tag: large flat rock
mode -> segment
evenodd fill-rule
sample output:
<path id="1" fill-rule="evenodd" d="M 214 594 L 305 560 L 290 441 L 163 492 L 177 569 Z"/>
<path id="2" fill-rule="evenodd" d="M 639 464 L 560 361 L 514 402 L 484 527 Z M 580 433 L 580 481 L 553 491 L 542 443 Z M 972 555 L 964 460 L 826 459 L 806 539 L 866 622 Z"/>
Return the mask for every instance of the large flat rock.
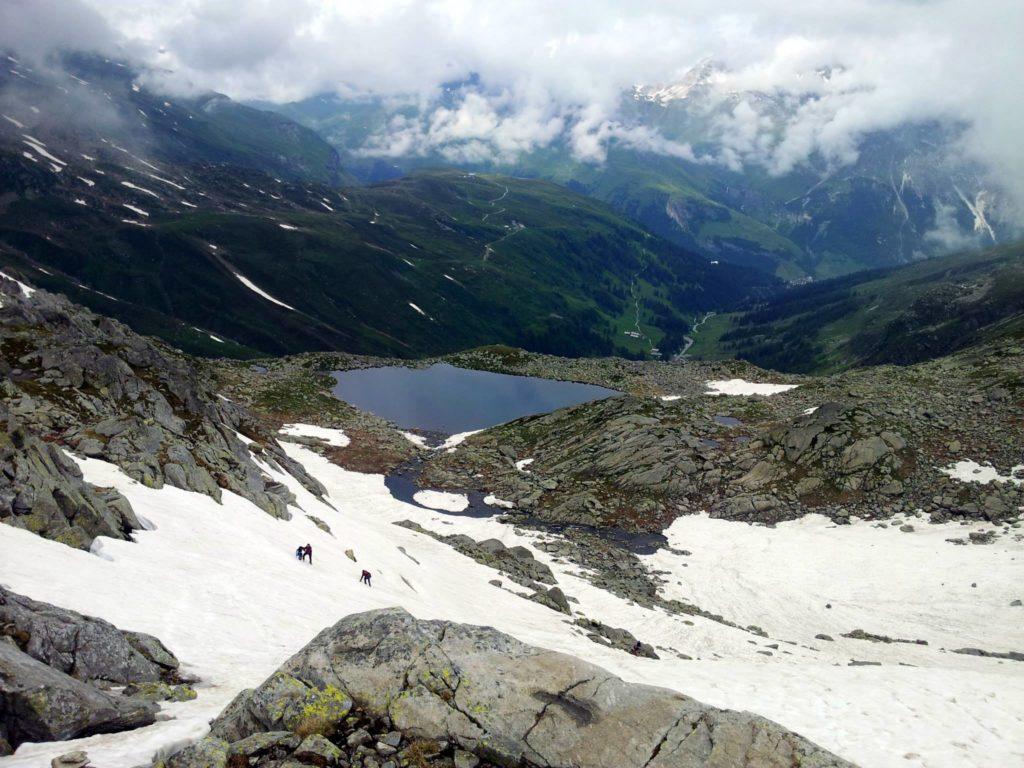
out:
<path id="1" fill-rule="evenodd" d="M 673 691 L 625 682 L 603 669 L 568 655 L 531 647 L 491 628 L 416 619 L 397 607 L 350 616 L 327 628 L 258 689 L 241 693 L 212 725 L 211 739 L 229 745 L 258 733 L 303 730 L 314 717 L 321 732 L 332 734 L 331 718 L 337 718 L 336 741 L 342 741 L 343 719 L 351 707 L 387 721 L 409 738 L 447 741 L 493 765 L 574 766 L 581 768 L 743 767 L 748 768 L 838 768 L 852 765 L 777 724 L 753 714 L 713 708 Z"/>

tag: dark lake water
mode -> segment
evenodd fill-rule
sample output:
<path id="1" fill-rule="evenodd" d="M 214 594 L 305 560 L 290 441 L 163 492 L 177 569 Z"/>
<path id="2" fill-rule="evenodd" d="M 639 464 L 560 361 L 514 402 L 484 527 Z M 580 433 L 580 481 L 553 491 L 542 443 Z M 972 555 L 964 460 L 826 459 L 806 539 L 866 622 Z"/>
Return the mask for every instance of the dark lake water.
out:
<path id="1" fill-rule="evenodd" d="M 559 408 L 618 395 L 618 392 L 600 386 L 463 369 L 446 364 L 436 364 L 427 368 L 386 367 L 335 372 L 336 384 L 332 391 L 338 397 L 354 406 L 394 422 L 401 428 L 451 434 L 486 428 L 525 416 L 545 413 Z"/>

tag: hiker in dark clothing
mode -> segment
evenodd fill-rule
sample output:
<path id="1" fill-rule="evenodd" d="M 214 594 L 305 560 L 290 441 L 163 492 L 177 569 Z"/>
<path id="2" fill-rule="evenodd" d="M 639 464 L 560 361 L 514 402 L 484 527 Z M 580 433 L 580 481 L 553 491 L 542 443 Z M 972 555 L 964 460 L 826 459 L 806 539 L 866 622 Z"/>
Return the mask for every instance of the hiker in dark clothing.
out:
<path id="1" fill-rule="evenodd" d="M 360 583 L 365 583 L 367 586 L 371 586 L 371 573 L 367 570 L 363 569 L 360 579 Z"/>
<path id="2" fill-rule="evenodd" d="M 304 548 L 304 557 L 308 559 L 310 565 L 312 565 L 312 549 L 311 544 L 307 543 Z"/>
<path id="3" fill-rule="evenodd" d="M 296 550 L 295 555 L 297 560 L 301 561 L 304 559 L 305 549 L 301 544 Z"/>

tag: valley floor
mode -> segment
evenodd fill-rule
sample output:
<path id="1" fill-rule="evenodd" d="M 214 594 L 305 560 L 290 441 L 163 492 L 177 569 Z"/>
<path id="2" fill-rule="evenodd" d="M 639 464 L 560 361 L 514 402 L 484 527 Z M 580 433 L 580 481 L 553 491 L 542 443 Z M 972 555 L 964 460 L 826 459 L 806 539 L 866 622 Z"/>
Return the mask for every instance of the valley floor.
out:
<path id="1" fill-rule="evenodd" d="M 382 476 L 346 472 L 307 448 L 285 443 L 286 450 L 327 486 L 330 506 L 316 499 L 287 476 L 262 467 L 293 490 L 300 506 L 291 521 L 276 520 L 238 496 L 225 492 L 223 502 L 173 488 L 147 489 L 105 462 L 79 460 L 88 482 L 121 490 L 151 530 L 136 533 L 136 543 L 102 539 L 91 554 L 0 524 L 0 582 L 20 593 L 158 636 L 202 680 L 197 701 L 165 706 L 167 719 L 141 730 L 56 744 L 23 745 L 13 757 L 0 759 L 2 768 L 34 768 L 73 748 L 85 749 L 96 766 L 131 768 L 205 731 L 208 722 L 241 689 L 257 685 L 324 627 L 351 613 L 400 604 L 416 616 L 491 625 L 526 642 L 583 657 L 633 681 L 670 687 L 713 705 L 761 713 L 859 765 L 942 768 L 1018 765 L 1024 761 L 1024 662 L 950 653 L 966 645 L 999 652 L 1024 648 L 1024 609 L 1010 604 L 1021 596 L 1024 545 L 1019 536 L 1004 536 L 987 546 L 957 546 L 944 541 L 987 526 L 915 523 L 913 533 L 865 522 L 839 527 L 819 515 L 767 529 L 695 516 L 678 519 L 667 532 L 671 547 L 643 559 L 666 580 L 662 591 L 744 625 L 759 625 L 768 638 L 697 616 L 679 616 L 638 606 L 594 587 L 575 567 L 553 559 L 537 547 L 543 535 L 520 533 L 495 520 L 461 517 L 411 506 L 390 498 Z M 409 518 L 430 530 L 527 545 L 551 567 L 577 613 L 630 631 L 659 650 L 660 660 L 640 658 L 593 643 L 563 614 L 522 598 L 518 585 L 493 586 L 497 573 L 427 536 L 392 524 Z M 926 640 L 928 645 L 877 642 L 840 637 L 855 629 L 889 637 Z M 293 550 L 310 541 L 314 565 L 297 562 Z M 372 589 L 357 582 L 363 567 L 373 572 Z M 302 512 L 327 522 L 333 533 L 321 531 Z"/>

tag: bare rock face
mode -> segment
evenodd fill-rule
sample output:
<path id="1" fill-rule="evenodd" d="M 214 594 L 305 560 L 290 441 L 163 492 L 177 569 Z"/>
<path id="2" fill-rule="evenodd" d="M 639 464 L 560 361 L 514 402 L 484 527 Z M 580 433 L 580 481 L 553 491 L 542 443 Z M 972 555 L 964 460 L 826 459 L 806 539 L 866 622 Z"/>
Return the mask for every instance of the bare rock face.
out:
<path id="1" fill-rule="evenodd" d="M 274 516 L 288 519 L 292 493 L 255 463 L 252 454 L 258 451 L 262 464 L 291 475 L 317 496 L 324 488 L 282 450 L 264 424 L 245 409 L 218 396 L 200 364 L 160 343 L 143 338 L 117 322 L 96 315 L 66 299 L 40 290 L 26 297 L 11 280 L 0 278 L 0 520 L 86 550 L 97 535 L 125 538 L 138 525 L 127 502 L 117 494 L 89 490 L 63 450 L 115 463 L 134 480 L 155 489 L 167 484 L 220 499 L 223 489 L 239 494 Z"/>
<path id="2" fill-rule="evenodd" d="M 95 537 L 127 538 L 131 531 L 141 527 L 126 499 L 113 489 L 100 490 L 86 483 L 77 465 L 58 447 L 41 439 L 33 433 L 0 402 L 0 520 L 14 526 L 26 529 L 77 548 L 89 549 Z"/>
<path id="3" fill-rule="evenodd" d="M 158 700 L 196 696 L 191 687 L 182 683 L 178 660 L 157 638 L 141 633 L 122 630 L 105 621 L 21 596 L 0 587 L 0 756 L 24 742 L 61 740 L 140 727 L 154 722 Z M 122 695 L 106 691 L 112 684 L 127 684 Z M 155 689 L 166 695 L 144 695 Z"/>
<path id="4" fill-rule="evenodd" d="M 420 621 L 398 608 L 353 615 L 324 630 L 258 689 L 241 693 L 212 725 L 210 737 L 167 761 L 173 768 L 192 768 L 211 755 L 250 754 L 248 744 L 256 734 L 274 734 L 274 744 L 281 745 L 287 732 L 320 732 L 356 760 L 372 742 L 369 731 L 350 731 L 357 713 L 393 727 L 395 748 L 377 739 L 377 755 L 398 748 L 404 743 L 437 745 L 438 755 L 447 749 L 464 763 L 505 766 L 576 766 L 583 768 L 650 768 L 700 766 L 756 768 L 844 768 L 851 765 L 769 720 L 751 714 L 714 709 L 670 690 L 626 683 L 602 669 L 577 658 L 528 646 L 493 629 L 438 621 Z M 249 765 L 278 764 L 257 760 Z"/>
<path id="5" fill-rule="evenodd" d="M 0 635 L 10 638 L 19 648 L 30 656 L 54 669 L 83 681 L 99 680 L 120 684 L 154 682 L 179 682 L 179 661 L 157 638 L 141 633 L 124 631 L 105 621 L 27 598 L 0 587 Z"/>
<path id="6" fill-rule="evenodd" d="M 50 741 L 70 739 L 94 734 L 121 731 L 154 723 L 157 705 L 108 693 L 64 674 L 34 659 L 9 643 L 0 642 L 0 743 L 5 741 L 13 748 L 26 741 Z"/>

